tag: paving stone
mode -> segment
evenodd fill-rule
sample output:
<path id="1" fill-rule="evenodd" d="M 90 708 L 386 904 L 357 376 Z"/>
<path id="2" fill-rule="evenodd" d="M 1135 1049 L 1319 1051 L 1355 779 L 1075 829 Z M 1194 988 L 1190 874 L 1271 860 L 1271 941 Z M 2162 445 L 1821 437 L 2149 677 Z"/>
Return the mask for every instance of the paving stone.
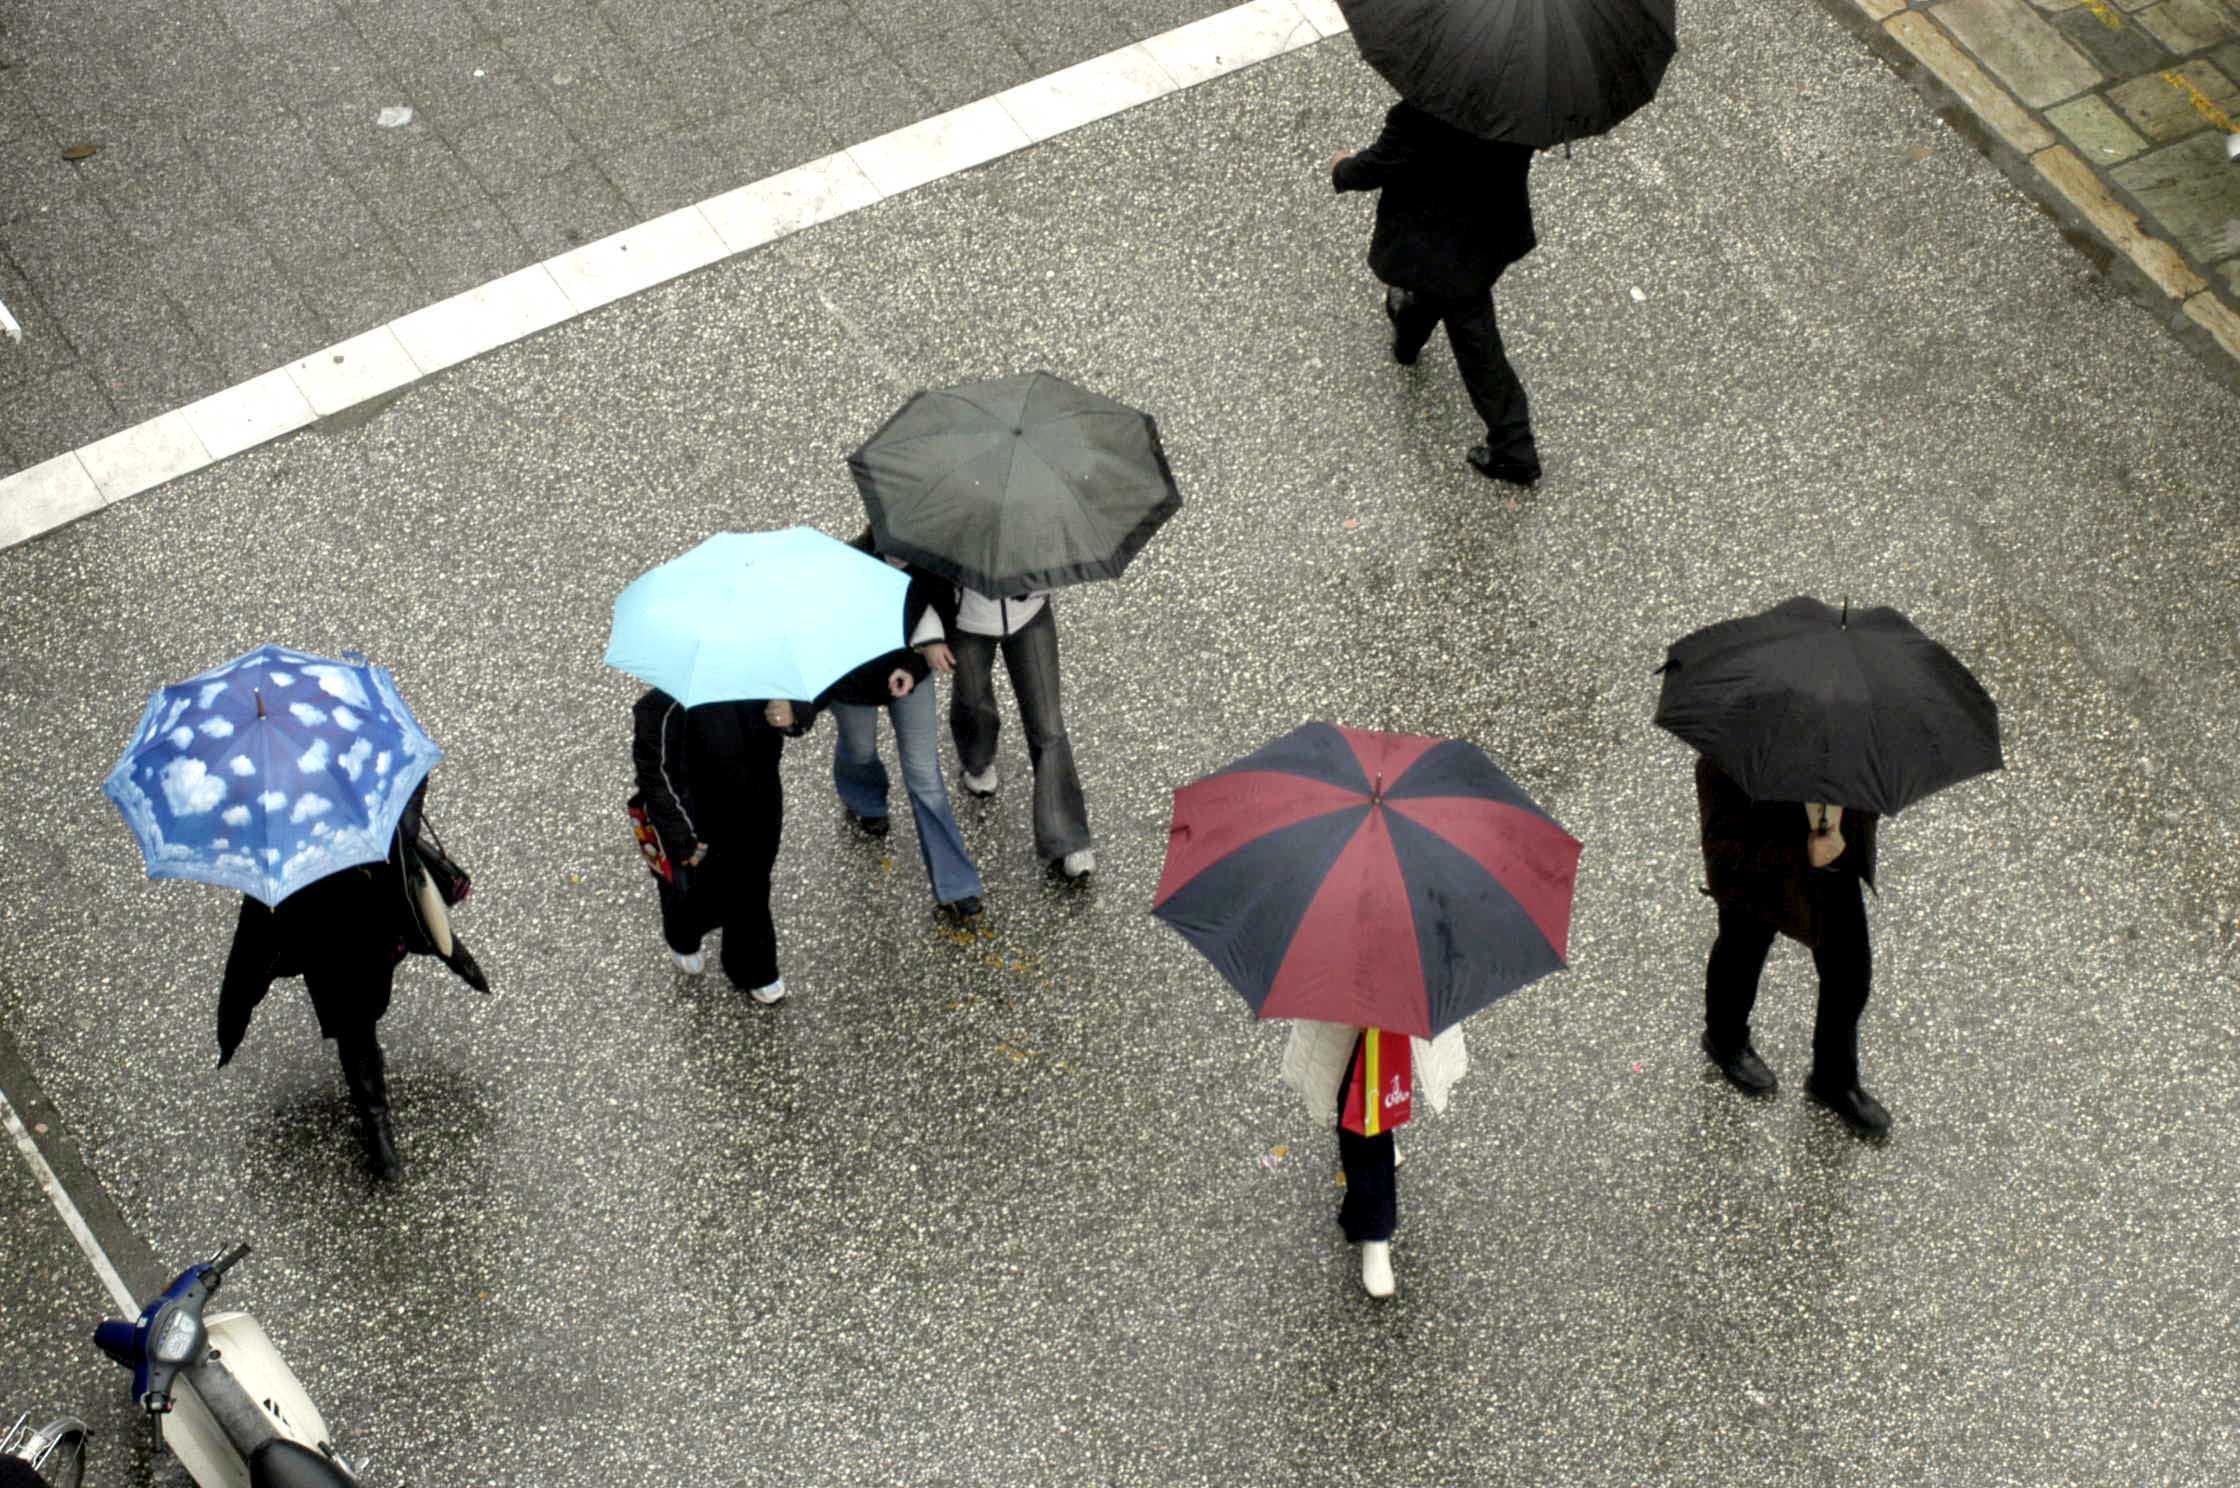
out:
<path id="1" fill-rule="evenodd" d="M 519 182 L 498 203 L 521 236 L 537 262 L 618 232 L 641 218 L 612 184 L 597 163 L 586 158 L 555 174 Z"/>
<path id="2" fill-rule="evenodd" d="M 79 172 L 61 157 L 61 141 L 34 133 L 0 143 L 0 223 L 13 220 L 82 196 L 84 182 Z"/>
<path id="3" fill-rule="evenodd" d="M 336 171 L 295 114 L 283 112 L 223 123 L 189 140 L 195 152 L 216 179 L 244 205 L 256 205 L 273 200 L 301 196 L 312 188 L 336 178 Z"/>
<path id="4" fill-rule="evenodd" d="M 345 181 L 334 179 L 319 184 L 299 195 L 267 202 L 242 210 L 243 222 L 257 232 L 266 251 L 284 271 L 313 270 L 339 256 L 370 244 L 390 241 L 385 230 Z"/>
<path id="5" fill-rule="evenodd" d="M 1036 0 L 989 0 L 988 12 L 993 22 L 1024 56 L 1037 77 L 1142 39 L 1131 20 L 1104 9 L 1061 13 Z"/>
<path id="6" fill-rule="evenodd" d="M 2173 52 L 2182 55 L 2206 49 L 2235 39 L 2236 28 L 2230 15 L 2212 0 L 2164 0 L 2136 13 L 2136 22 L 2156 37 Z"/>
<path id="7" fill-rule="evenodd" d="M 416 273 L 429 301 L 446 298 L 501 276 L 532 261 L 525 241 L 496 204 L 479 193 L 467 208 L 398 224 L 393 235 L 405 258 Z"/>
<path id="8" fill-rule="evenodd" d="M 2233 42 L 2216 48 L 2210 55 L 2210 59 L 2227 77 L 2240 77 L 2240 42 Z"/>
<path id="9" fill-rule="evenodd" d="M 137 247 L 106 204 L 73 180 L 68 193 L 43 199 L 38 210 L 25 213 L 7 225 L 5 243 L 10 260 L 57 306 L 83 299 L 97 287 L 92 281 L 127 272 L 136 259 Z"/>
<path id="10" fill-rule="evenodd" d="M 252 45 L 268 42 L 310 25 L 336 23 L 341 16 L 337 8 L 327 0 L 212 0 L 213 8 L 241 43 Z"/>
<path id="11" fill-rule="evenodd" d="M 421 132 L 407 145 L 370 168 L 347 178 L 348 186 L 378 221 L 391 229 L 420 218 L 460 210 L 483 200 L 484 191 L 448 142 L 431 132 Z"/>
<path id="12" fill-rule="evenodd" d="M 729 114 L 747 102 L 783 93 L 787 88 L 780 74 L 743 36 L 721 31 L 697 43 L 654 56 L 646 63 L 650 73 L 675 105 L 680 121 L 694 122 Z"/>
<path id="13" fill-rule="evenodd" d="M 635 54 L 592 16 L 582 27 L 569 33 L 524 35 L 507 38 L 505 45 L 524 80 L 541 95 L 547 107 L 585 148 L 598 156 L 657 132 L 674 128 L 680 122 L 676 107 Z"/>
<path id="14" fill-rule="evenodd" d="M 389 92 L 397 84 L 393 66 L 375 55 L 348 21 L 337 11 L 331 21 L 297 29 L 271 41 L 243 48 L 239 65 L 255 80 L 293 107 L 306 108 L 325 100 L 340 99 L 362 102 Z"/>
<path id="15" fill-rule="evenodd" d="M 2216 277 L 2226 295 L 2240 298 L 2240 258 L 2234 258 L 2216 266 Z"/>
<path id="16" fill-rule="evenodd" d="M 2098 67 L 2068 42 L 2054 26 L 2018 0 L 1946 0 L 1931 12 L 2005 87 L 2027 105 L 2042 108 L 2100 84 L 2104 79 Z"/>
<path id="17" fill-rule="evenodd" d="M 654 217 L 690 205 L 739 184 L 729 164 L 713 155 L 706 145 L 691 137 L 705 126 L 695 126 L 690 132 L 661 134 L 601 156 L 599 165 L 640 219 Z"/>
<path id="18" fill-rule="evenodd" d="M 2131 194 L 2176 243 L 2199 261 L 2209 262 L 2222 256 L 2226 224 L 2240 218 L 2240 170 L 2226 162 L 2221 136 L 2205 132 L 2110 169 L 2109 177 Z"/>
<path id="19" fill-rule="evenodd" d="M 538 104 L 510 112 L 501 112 L 475 119 L 449 137 L 459 159 L 485 188 L 495 193 L 524 178 L 556 174 L 582 158 L 584 151 L 552 112 Z"/>
<path id="20" fill-rule="evenodd" d="M 403 70 L 399 85 L 417 113 L 416 122 L 455 143 L 464 131 L 497 118 L 529 112 L 547 113 L 541 94 L 529 86 L 512 59 L 496 41 L 443 57 L 418 60 Z"/>
<path id="21" fill-rule="evenodd" d="M 2240 359 L 2240 313 L 2211 293 L 2205 292 L 2189 299 L 2184 308 L 2187 316 L 2208 331 L 2228 356 Z"/>
<path id="22" fill-rule="evenodd" d="M 2093 225 L 2098 232 L 2171 297 L 2181 299 L 2205 287 L 2202 279 L 2169 244 L 2144 228 L 2134 211 L 2117 199 L 2100 173 L 2066 146 L 2055 145 L 2030 157 L 2041 176 Z"/>
<path id="23" fill-rule="evenodd" d="M 14 469 L 27 468 L 96 440 L 120 427 L 120 416 L 95 372 L 87 366 L 73 365 L 0 391 L 0 445 L 5 445 Z"/>
<path id="24" fill-rule="evenodd" d="M 727 29 L 721 12 L 710 0 L 659 0 L 659 4 L 641 0 L 609 0 L 597 7 L 597 14 L 610 31 L 647 59 L 693 43 L 703 43 Z"/>
<path id="25" fill-rule="evenodd" d="M 2188 93 L 2157 74 L 2129 81 L 2107 91 L 2107 97 L 2124 116 L 2152 140 L 2166 142 L 2209 128 L 2211 122 L 2196 109 Z M 2224 74 L 2206 61 L 2192 61 L 2172 70 L 2229 115 L 2240 106 L 2240 92 Z"/>
<path id="26" fill-rule="evenodd" d="M 462 0 L 487 34 L 500 37 L 539 33 L 555 34 L 581 28 L 596 21 L 590 0 Z"/>
<path id="27" fill-rule="evenodd" d="M 880 52 L 879 42 L 843 0 L 809 0 L 803 4 L 741 27 L 745 35 L 796 89 L 856 66 Z"/>
<path id="28" fill-rule="evenodd" d="M 970 25 L 946 31 L 931 33 L 896 49 L 895 55 L 906 73 L 928 95 L 933 111 L 942 111 L 1017 85 L 1037 76 L 1023 55 L 999 30 L 983 25 Z"/>
<path id="29" fill-rule="evenodd" d="M 449 56 L 471 47 L 484 36 L 472 13 L 458 0 L 376 0 L 349 8 L 348 19 L 372 53 L 395 67 L 425 58 Z"/>
<path id="30" fill-rule="evenodd" d="M 41 294 L 4 256 L 0 256 L 0 302 L 5 302 L 22 327 L 23 339 L 0 348 L 0 389 L 38 379 L 76 363 L 76 352 L 63 334 L 58 321 L 51 315 Z"/>
<path id="31" fill-rule="evenodd" d="M 379 168 L 389 161 L 414 150 L 420 141 L 432 137 L 432 127 L 417 116 L 417 107 L 408 103 L 401 82 L 386 89 L 381 96 L 386 102 L 367 101 L 353 106 L 324 108 L 301 119 L 319 154 L 337 174 L 354 177 Z M 403 126 L 383 126 L 378 122 L 382 108 L 405 106 L 415 108 L 414 119 Z"/>
<path id="32" fill-rule="evenodd" d="M 253 228 L 227 224 L 166 244 L 150 259 L 163 285 L 198 340 L 209 352 L 227 384 L 247 380 L 287 361 L 304 346 L 321 344 L 333 337 L 296 286 L 279 272 Z"/>
<path id="33" fill-rule="evenodd" d="M 2173 58 L 2153 34 L 2110 9 L 2106 13 L 2118 22 L 2112 27 L 2091 10 L 2076 9 L 2054 19 L 2056 28 L 2112 78 L 2130 77 L 2169 65 Z"/>
<path id="34" fill-rule="evenodd" d="M 874 56 L 803 90 L 804 107 L 825 132 L 845 143 L 876 137 L 937 113 L 930 95 L 885 56 Z"/>
<path id="35" fill-rule="evenodd" d="M 854 16 L 890 54 L 897 54 L 911 43 L 926 36 L 961 27 L 986 26 L 985 16 L 974 6 L 931 3 L 921 0 L 846 0 Z"/>
<path id="36" fill-rule="evenodd" d="M 839 149 L 850 141 L 839 136 L 793 94 L 781 93 L 752 101 L 709 125 L 701 137 L 729 166 L 733 185 L 756 180 Z"/>
<path id="37" fill-rule="evenodd" d="M 237 196 L 200 158 L 190 155 L 164 161 L 141 173 L 107 177 L 94 189 L 125 231 L 150 248 L 233 221 L 241 205 Z"/>
<path id="38" fill-rule="evenodd" d="M 2046 119 L 2076 146 L 2083 159 L 2105 165 L 2128 159 L 2146 149 L 2149 142 L 2128 124 L 2102 99 L 2095 95 L 2086 95 L 2046 111 Z"/>
<path id="39" fill-rule="evenodd" d="M 60 311 L 66 330 L 84 365 L 96 373 L 123 423 L 130 424 L 154 417 L 222 387 L 225 378 L 167 294 L 143 275 L 129 280 L 113 279 L 83 306 Z"/>
<path id="40" fill-rule="evenodd" d="M 385 237 L 352 251 L 329 250 L 320 256 L 282 265 L 303 288 L 306 300 L 329 328 L 330 336 L 341 340 L 374 328 L 422 306 L 435 297 L 427 294 L 399 249 Z"/>
<path id="41" fill-rule="evenodd" d="M 1961 52 L 1941 29 L 1919 12 L 1906 11 L 1885 22 L 1885 29 L 2013 149 L 2028 154 L 2052 144 L 2053 134 L 2021 108 L 1975 61 Z"/>

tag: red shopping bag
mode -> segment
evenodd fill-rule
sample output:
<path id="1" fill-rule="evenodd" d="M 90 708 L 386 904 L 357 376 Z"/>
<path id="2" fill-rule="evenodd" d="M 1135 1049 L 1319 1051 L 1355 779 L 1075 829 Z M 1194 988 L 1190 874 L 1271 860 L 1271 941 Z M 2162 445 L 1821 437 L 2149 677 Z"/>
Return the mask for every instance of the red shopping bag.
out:
<path id="1" fill-rule="evenodd" d="M 1409 1036 L 1376 1029 L 1364 1030 L 1345 1095 L 1340 1122 L 1346 1130 L 1365 1136 L 1376 1136 L 1408 1122 L 1413 1114 L 1412 1043 Z"/>

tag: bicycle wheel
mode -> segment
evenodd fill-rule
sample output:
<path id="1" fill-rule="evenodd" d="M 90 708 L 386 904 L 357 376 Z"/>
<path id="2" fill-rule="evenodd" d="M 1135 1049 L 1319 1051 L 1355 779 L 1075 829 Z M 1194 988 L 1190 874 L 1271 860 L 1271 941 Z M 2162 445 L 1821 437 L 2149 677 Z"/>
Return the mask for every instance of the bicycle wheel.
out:
<path id="1" fill-rule="evenodd" d="M 86 1430 L 81 1421 L 67 1417 L 53 1421 L 36 1432 L 27 1444 L 32 1465 L 41 1472 L 50 1488 L 81 1488 L 84 1475 L 86 1439 Z"/>

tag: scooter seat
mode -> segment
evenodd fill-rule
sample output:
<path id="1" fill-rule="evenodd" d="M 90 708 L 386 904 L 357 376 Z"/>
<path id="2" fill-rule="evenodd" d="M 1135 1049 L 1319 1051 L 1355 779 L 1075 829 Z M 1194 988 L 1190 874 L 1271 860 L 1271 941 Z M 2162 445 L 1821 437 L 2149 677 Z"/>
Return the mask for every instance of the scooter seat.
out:
<path id="1" fill-rule="evenodd" d="M 251 1456 L 249 1470 L 250 1488 L 354 1488 L 355 1480 L 332 1460 L 291 1440 L 275 1438 L 258 1447 Z"/>

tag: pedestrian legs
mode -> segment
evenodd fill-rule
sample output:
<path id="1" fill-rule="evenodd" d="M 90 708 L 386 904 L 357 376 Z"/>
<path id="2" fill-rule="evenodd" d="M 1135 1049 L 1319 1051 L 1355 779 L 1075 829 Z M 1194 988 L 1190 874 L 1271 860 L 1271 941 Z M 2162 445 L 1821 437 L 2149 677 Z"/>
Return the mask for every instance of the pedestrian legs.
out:
<path id="1" fill-rule="evenodd" d="M 1345 1180 L 1345 1192 L 1337 1219 L 1349 1242 L 1389 1241 L 1397 1227 L 1397 1211 L 1394 1138 L 1389 1131 L 1370 1138 L 1348 1131 L 1341 1125 L 1338 1131 L 1339 1157 Z"/>
<path id="2" fill-rule="evenodd" d="M 340 1035 L 336 1040 L 338 1057 L 360 1124 L 369 1167 L 382 1180 L 394 1181 L 402 1175 L 390 1117 L 383 1054 L 375 1036 L 375 1026 L 369 1021 L 362 1029 Z"/>
<path id="3" fill-rule="evenodd" d="M 1000 643 L 1020 713 L 1034 779 L 1033 813 L 1037 852 L 1045 860 L 1062 860 L 1067 854 L 1093 847 L 1084 800 L 1062 714 L 1054 601 L 1047 602 L 1028 624 Z"/>
<path id="4" fill-rule="evenodd" d="M 942 772 L 938 747 L 939 720 L 932 683 L 928 680 L 886 706 L 896 734 L 903 778 L 912 805 L 922 857 L 937 901 L 946 906 L 977 898 L 984 892 L 981 878 L 967 850 L 952 810 Z"/>
<path id="5" fill-rule="evenodd" d="M 845 808 L 861 818 L 883 819 L 888 813 L 889 777 L 877 749 L 879 708 L 872 706 L 837 703 L 830 708 L 835 724 L 836 737 L 833 772 L 836 790 Z"/>
<path id="6" fill-rule="evenodd" d="M 1440 322 L 1443 310 L 1442 302 L 1396 287 L 1389 287 L 1386 298 L 1387 313 L 1394 327 L 1394 359 L 1404 365 L 1413 363 Z"/>
<path id="7" fill-rule="evenodd" d="M 960 632 L 949 640 L 956 664 L 950 675 L 951 688 L 950 726 L 961 769 L 967 774 L 982 775 L 994 762 L 1001 723 L 993 688 L 993 664 L 998 642 L 996 637 Z"/>
<path id="8" fill-rule="evenodd" d="M 1718 905 L 1718 932 L 1707 963 L 1705 997 L 1707 1042 L 1716 1051 L 1739 1050 L 1750 1042 L 1749 1019 L 1757 997 L 1763 967 L 1777 933 L 1773 924 L 1734 902 Z"/>
<path id="9" fill-rule="evenodd" d="M 1450 343 L 1465 389 L 1487 430 L 1487 446 L 1493 458 L 1538 470 L 1539 462 L 1526 392 L 1506 356 L 1496 322 L 1493 296 L 1490 288 L 1485 294 L 1443 303 L 1441 308 Z"/>
<path id="10" fill-rule="evenodd" d="M 1857 1029 L 1870 993 L 1872 969 L 1871 949 L 1862 891 L 1857 880 L 1848 874 L 1815 874 L 1822 937 L 1813 954 L 1820 985 L 1814 1031 L 1814 1064 L 1810 1084 L 1842 1091 L 1858 1084 Z"/>

